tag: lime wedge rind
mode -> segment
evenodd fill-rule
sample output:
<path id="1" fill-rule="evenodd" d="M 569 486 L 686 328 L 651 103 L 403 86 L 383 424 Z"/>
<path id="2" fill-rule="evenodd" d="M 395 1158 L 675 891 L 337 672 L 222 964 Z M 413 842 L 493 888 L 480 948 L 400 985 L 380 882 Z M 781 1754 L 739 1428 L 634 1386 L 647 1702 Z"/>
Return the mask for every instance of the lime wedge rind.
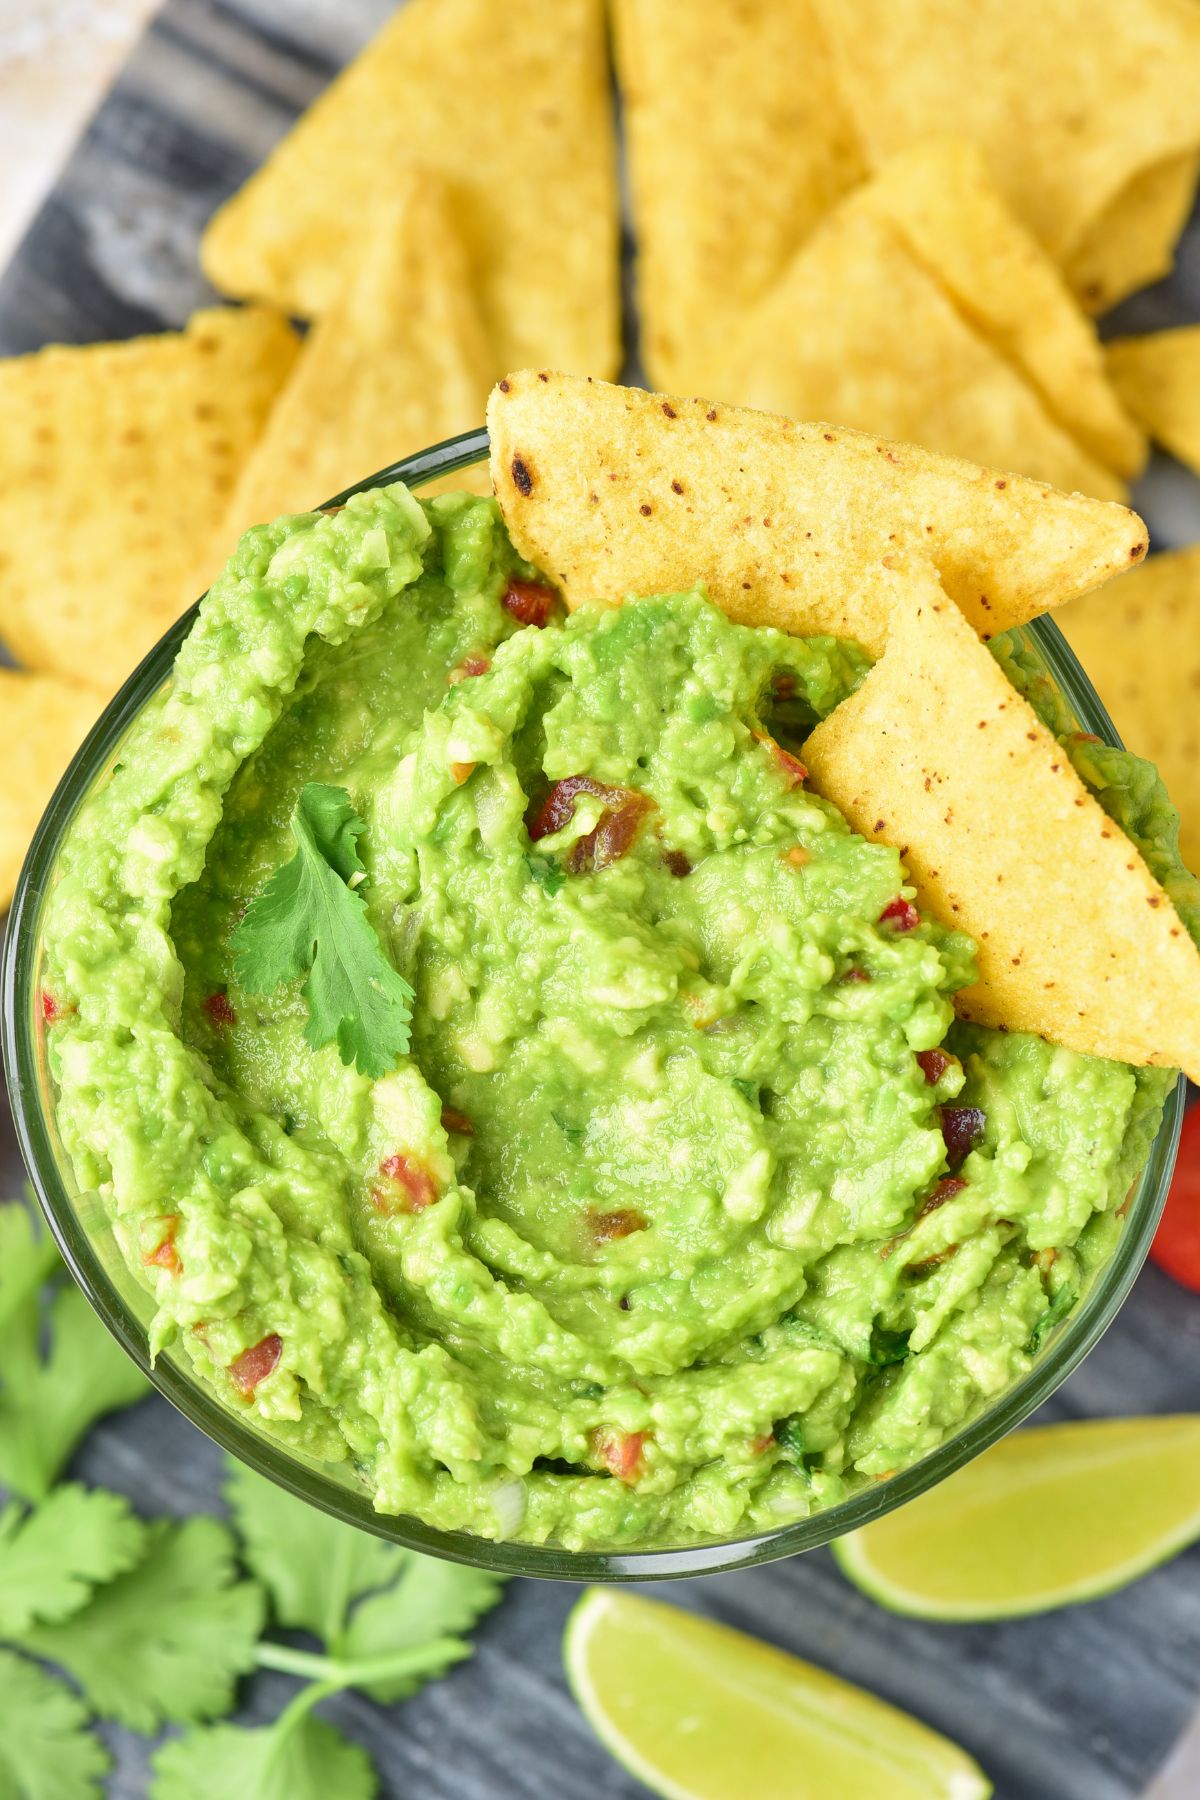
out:
<path id="1" fill-rule="evenodd" d="M 885 1518 L 831 1544 L 837 1565 L 854 1586 L 890 1613 L 948 1623 L 975 1623 L 1034 1616 L 1109 1596 L 1158 1568 L 1200 1540 L 1200 1415 L 1178 1415 L 1126 1420 L 1088 1420 L 1032 1428 L 1006 1439 L 936 1489 Z M 938 1565 L 936 1591 L 914 1578 L 904 1539 L 926 1555 L 935 1550 Z M 1036 1573 L 1038 1559 L 1053 1558 L 1056 1543 L 1076 1568 L 1059 1576 Z M 991 1551 L 987 1593 L 974 1586 L 978 1567 Z M 1097 1495 L 1113 1495 L 1109 1509 L 1096 1528 Z M 1078 1566 L 1091 1553 L 1091 1567 Z"/>
<path id="2" fill-rule="evenodd" d="M 994 1790 L 981 1769 L 958 1745 L 889 1703 L 759 1641 L 683 1611 L 609 1589 L 587 1589 L 571 1614 L 564 1638 L 564 1659 L 569 1687 L 603 1745 L 630 1774 L 664 1800 L 743 1800 L 750 1791 L 770 1800 L 827 1800 L 832 1791 L 877 1796 L 900 1794 L 922 1800 L 987 1800 Z M 717 1756 L 698 1769 L 695 1754 L 688 1755 L 689 1712 L 700 1713 L 709 1729 L 717 1717 Z M 775 1742 L 762 1771 L 753 1767 L 764 1726 Z M 666 1714 L 661 1703 L 684 1669 L 684 1697 Z"/>

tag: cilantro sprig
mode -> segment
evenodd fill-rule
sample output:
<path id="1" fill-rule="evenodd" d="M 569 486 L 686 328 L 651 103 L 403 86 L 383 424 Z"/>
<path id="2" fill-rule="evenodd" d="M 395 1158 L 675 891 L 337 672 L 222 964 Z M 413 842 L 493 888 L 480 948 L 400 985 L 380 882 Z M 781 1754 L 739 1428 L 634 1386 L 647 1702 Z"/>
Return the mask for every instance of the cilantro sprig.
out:
<path id="1" fill-rule="evenodd" d="M 501 1578 L 425 1558 L 341 1525 L 231 1461 L 227 1491 L 237 1533 L 203 1514 L 183 1522 L 139 1520 L 121 1496 L 69 1482 L 27 1507 L 14 1500 L 0 1509 L 0 1800 L 96 1800 L 111 1759 L 88 1725 L 93 1714 L 148 1735 L 171 1723 L 185 1728 L 153 1754 L 150 1800 L 211 1800 L 212 1794 L 246 1794 L 264 1800 L 370 1800 L 378 1787 L 367 1753 L 313 1713 L 323 1700 L 349 1687 L 386 1703 L 407 1696 L 472 1653 L 464 1635 L 502 1595 Z M 114 1345 L 85 1307 L 64 1335 L 61 1324 L 73 1291 L 54 1287 L 62 1272 L 55 1253 L 24 1207 L 0 1203 L 0 1345 L 18 1345 L 22 1382 L 31 1369 L 48 1404 L 53 1447 L 36 1461 L 37 1487 L 77 1441 L 82 1387 Z M 239 1679 L 256 1668 L 284 1673 L 305 1683 L 271 1725 L 246 1728 L 228 1721 Z M 23 1432 L 31 1411 L 4 1363 L 5 1403 L 24 1423 L 15 1441 L 0 1410 L 0 1453 L 23 1470 L 31 1452 Z M 59 1385 L 63 1345 L 77 1353 L 82 1378 L 73 1368 Z M 317 1651 L 280 1635 L 296 1630 L 319 1640 Z M 55 1333 L 47 1356 L 37 1348 L 48 1318 Z M 138 1398 L 146 1387 L 139 1375 L 126 1396 Z M 31 1656 L 53 1665 L 75 1684 L 33 1662 Z M 100 1383 L 110 1400 L 115 1383 Z"/>
<path id="2" fill-rule="evenodd" d="M 0 1484 L 28 1500 L 44 1499 L 81 1438 L 106 1413 L 128 1406 L 150 1391 L 148 1382 L 96 1319 L 82 1292 L 61 1282 L 63 1273 L 54 1245 L 25 1206 L 0 1201 Z"/>
<path id="3" fill-rule="evenodd" d="M 297 853 L 272 876 L 232 933 L 235 979 L 249 993 L 267 993 L 306 974 L 302 994 L 309 1008 L 304 1037 L 316 1049 L 334 1041 L 343 1062 L 374 1078 L 388 1074 L 410 1043 L 412 987 L 389 961 L 368 916 L 360 885 L 367 873 L 356 846 L 365 826 L 346 791 L 339 787 L 310 782 L 302 789 L 290 820 Z"/>

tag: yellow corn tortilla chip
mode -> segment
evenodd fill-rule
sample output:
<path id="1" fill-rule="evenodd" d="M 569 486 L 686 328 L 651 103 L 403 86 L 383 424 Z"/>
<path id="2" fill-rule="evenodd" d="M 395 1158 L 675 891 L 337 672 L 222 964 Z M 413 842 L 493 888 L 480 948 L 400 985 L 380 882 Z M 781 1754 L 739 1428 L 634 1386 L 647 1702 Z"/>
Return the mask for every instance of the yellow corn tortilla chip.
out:
<path id="1" fill-rule="evenodd" d="M 455 235 L 444 192 L 437 180 L 408 171 L 397 176 L 395 209 L 380 220 L 344 293 L 311 330 L 290 378 L 243 470 L 221 533 L 217 567 L 246 527 L 283 513 L 311 509 L 391 461 L 482 424 L 493 362 L 469 282 L 464 252 Z"/>
<path id="2" fill-rule="evenodd" d="M 248 452 L 296 356 L 299 340 L 289 324 L 269 309 L 217 308 L 196 313 L 185 331 L 96 346 L 54 347 L 0 364 L 0 636 L 25 665 L 115 688 L 195 595 L 185 587 L 209 545 Z"/>
<path id="3" fill-rule="evenodd" d="M 1139 173 L 1089 226 L 1066 264 L 1066 277 L 1083 307 L 1091 313 L 1102 313 L 1138 289 L 1171 273 L 1176 245 L 1191 212 L 1200 170 L 1200 155 L 1192 151 L 1167 158 Z"/>
<path id="4" fill-rule="evenodd" d="M 296 315 L 315 318 L 332 306 L 390 201 L 399 169 L 417 165 L 447 180 L 480 293 L 484 322 L 499 359 L 491 374 L 516 362 L 549 359 L 582 372 L 613 373 L 619 361 L 618 229 L 615 161 L 602 0 L 529 0 L 517 7 L 497 7 L 492 0 L 410 0 L 296 124 L 261 170 L 212 219 L 201 245 L 202 266 L 217 286 L 230 294 L 269 299 Z"/>
<path id="5" fill-rule="evenodd" d="M 1115 340 L 1107 346 L 1110 374 L 1129 411 L 1138 419 L 1155 441 L 1200 474 L 1200 326 L 1187 326 L 1142 336 Z"/>
<path id="6" fill-rule="evenodd" d="M 1136 176 L 1172 156 L 1196 150 L 1200 139 L 1196 95 L 1200 88 L 1200 7 L 1187 0 L 947 0 L 815 0 L 846 98 L 872 166 L 932 135 L 966 136 L 979 143 L 1006 200 L 1065 267 L 1090 228 Z"/>
<path id="7" fill-rule="evenodd" d="M 857 139 L 838 94 L 810 0 L 707 0 L 702 19 L 678 0 L 615 0 L 614 21 L 638 250 L 638 288 L 645 363 L 655 384 L 690 392 L 712 392 L 710 353 L 721 348 L 726 333 L 772 282 L 827 209 L 866 173 Z"/>
<path id="8" fill-rule="evenodd" d="M 1120 735 L 1131 750 L 1155 763 L 1181 816 L 1180 847 L 1184 862 L 1194 871 L 1200 868 L 1200 545 L 1157 555 L 1098 595 L 1071 602 L 1056 619 L 1108 709 Z"/>
<path id="9" fill-rule="evenodd" d="M 1138 1065 L 1179 1066 L 1200 1075 L 1200 955 L 1168 898 L 1128 839 L 1087 790 L 1052 734 L 1044 728 L 931 574 L 914 566 L 907 596 L 896 596 L 888 648 L 860 689 L 813 731 L 802 753 L 813 783 L 863 836 L 898 846 L 924 906 L 977 941 L 980 978 L 955 998 L 960 1015 L 992 1026 L 1032 1032 L 1073 1049 Z"/>
<path id="10" fill-rule="evenodd" d="M 983 633 L 1003 630 L 1099 585 L 1144 556 L 1147 539 L 1142 521 L 1117 505 L 1056 493 L 1044 485 L 846 430 L 542 372 L 506 376 L 489 401 L 493 485 L 517 547 L 562 586 L 568 602 L 679 590 L 702 580 L 717 605 L 742 622 L 853 637 L 879 655 L 887 639 L 888 605 L 877 578 L 889 561 L 919 548 L 936 565 L 949 592 Z"/>
<path id="11" fill-rule="evenodd" d="M 1035 388 L 1052 417 L 1096 458 L 1123 476 L 1134 477 L 1146 462 L 1146 438 L 1123 408 L 1109 380 L 1096 329 L 1081 312 L 1058 267 L 1008 207 L 990 177 L 980 148 L 966 139 L 935 140 L 892 158 L 852 201 L 895 227 L 914 256 L 938 279 L 958 309 Z"/>
<path id="12" fill-rule="evenodd" d="M 1125 498 L 1124 484 L 1056 423 L 1025 376 L 967 322 L 936 279 L 913 257 L 893 228 L 851 201 L 829 215 L 748 319 L 743 334 L 731 345 L 726 374 L 717 390 L 734 401 L 796 418 L 826 420 L 1041 479 L 1059 488 L 1109 499 Z"/>
<path id="13" fill-rule="evenodd" d="M 0 669 L 0 811 L 0 916 L 7 909 L 34 830 L 71 756 L 103 708 L 105 696 L 101 690 L 64 681 L 54 676 L 23 673 L 7 668 Z"/>

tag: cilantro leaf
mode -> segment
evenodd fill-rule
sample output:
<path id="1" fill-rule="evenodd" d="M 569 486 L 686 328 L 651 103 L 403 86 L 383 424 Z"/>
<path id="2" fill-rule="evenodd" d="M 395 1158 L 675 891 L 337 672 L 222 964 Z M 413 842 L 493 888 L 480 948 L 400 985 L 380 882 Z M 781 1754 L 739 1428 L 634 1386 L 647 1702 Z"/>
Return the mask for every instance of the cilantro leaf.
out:
<path id="1" fill-rule="evenodd" d="M 256 1583 L 236 1581 L 232 1538 L 218 1521 L 200 1515 L 177 1526 L 161 1520 L 147 1527 L 148 1552 L 134 1568 L 99 1589 L 85 1609 L 62 1623 L 36 1625 L 14 1636 L 21 1646 L 63 1667 L 78 1682 L 94 1711 L 147 1735 L 165 1721 L 188 1722 L 221 1714 L 232 1708 L 235 1679 L 253 1666 L 264 1611 L 262 1594 Z"/>
<path id="2" fill-rule="evenodd" d="M 355 1610 L 338 1652 L 347 1658 L 377 1657 L 444 1638 L 459 1639 L 457 1653 L 448 1653 L 443 1662 L 420 1673 L 387 1678 L 364 1685 L 367 1694 L 385 1704 L 415 1693 L 425 1682 L 446 1673 L 468 1646 L 458 1637 L 501 1600 L 504 1588 L 503 1578 L 486 1572 L 409 1552 L 396 1585 L 365 1599 Z"/>
<path id="3" fill-rule="evenodd" d="M 36 1293 L 14 1308 L 0 1331 L 0 1482 L 31 1501 L 43 1500 L 80 1439 L 102 1415 L 134 1403 L 149 1391 L 150 1384 L 97 1320 L 83 1294 L 72 1286 L 58 1288 L 49 1307 L 50 1345 L 48 1356 L 40 1354 L 41 1310 Z"/>
<path id="4" fill-rule="evenodd" d="M 338 1521 L 293 1496 L 231 1458 L 225 1490 L 242 1543 L 245 1566 L 266 1586 L 278 1624 L 309 1631 L 332 1647 L 339 1644 L 352 1603 L 361 1596 L 395 1579 L 408 1554 L 402 1549 Z M 440 1635 L 436 1625 L 427 1635 Z"/>
<path id="5" fill-rule="evenodd" d="M 98 1783 L 111 1764 L 103 1745 L 87 1728 L 87 1711 L 76 1695 L 50 1674 L 12 1653 L 0 1650 L 0 1800 L 93 1800 L 101 1792 Z"/>
<path id="6" fill-rule="evenodd" d="M 151 1800 L 211 1800 L 220 1796 L 253 1796 L 253 1800 L 374 1800 L 379 1785 L 368 1754 L 325 1722 L 308 1717 L 291 1724 L 287 1712 L 271 1727 L 249 1729 L 227 1724 L 192 1730 L 160 1748 L 152 1759 Z"/>
<path id="7" fill-rule="evenodd" d="M 60 1264 L 56 1246 L 30 1208 L 18 1200 L 0 1201 L 0 1331 L 29 1302 L 35 1300 L 40 1290 Z"/>
<path id="8" fill-rule="evenodd" d="M 525 861 L 532 879 L 543 888 L 549 897 L 554 897 L 565 884 L 566 876 L 560 865 L 545 857 L 535 854 L 526 854 Z"/>
<path id="9" fill-rule="evenodd" d="M 131 1569 L 145 1551 L 146 1529 L 121 1496 L 72 1484 L 60 1487 L 37 1509 L 29 1513 L 14 1504 L 0 1514 L 0 1637 L 25 1631 L 35 1621 L 58 1622 L 81 1610 L 95 1586 Z"/>
<path id="10" fill-rule="evenodd" d="M 310 1009 L 304 1037 L 315 1050 L 335 1040 L 341 1060 L 373 1078 L 388 1074 L 410 1043 L 412 987 L 387 959 L 353 879 L 366 874 L 355 844 L 365 827 L 345 789 L 311 782 L 302 789 L 290 822 L 297 847 L 295 856 L 276 871 L 233 931 L 234 977 L 247 992 L 266 993 L 307 973 L 302 993 Z"/>

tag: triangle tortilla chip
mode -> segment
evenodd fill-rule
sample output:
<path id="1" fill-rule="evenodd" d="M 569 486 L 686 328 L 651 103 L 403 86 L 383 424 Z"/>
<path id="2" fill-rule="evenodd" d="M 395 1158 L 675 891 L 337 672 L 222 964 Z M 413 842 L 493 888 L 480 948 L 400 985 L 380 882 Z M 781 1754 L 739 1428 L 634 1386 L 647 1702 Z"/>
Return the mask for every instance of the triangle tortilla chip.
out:
<path id="1" fill-rule="evenodd" d="M 352 484 L 403 456 L 481 424 L 493 363 L 468 278 L 465 256 L 455 237 L 444 194 L 436 179 L 401 171 L 393 211 L 380 218 L 344 294 L 314 326 L 264 432 L 244 468 L 222 530 L 222 557 L 245 528 L 284 513 L 313 509 Z"/>
<path id="2" fill-rule="evenodd" d="M 1200 474 L 1200 326 L 1187 326 L 1142 336 L 1114 340 L 1107 346 L 1110 374 L 1128 409 L 1143 425 L 1155 441 L 1196 472 Z"/>
<path id="3" fill-rule="evenodd" d="M 994 1027 L 1031 1032 L 1072 1049 L 1133 1064 L 1178 1067 L 1200 1075 L 1200 954 L 1164 891 L 1131 843 L 1081 782 L 1068 758 L 928 571 L 913 565 L 907 597 L 895 596 L 888 649 L 858 690 L 814 730 L 802 753 L 815 789 L 832 801 L 860 834 L 898 847 L 923 904 L 949 924 L 967 930 L 978 944 L 980 979 L 954 1000 L 960 1015 Z"/>
<path id="4" fill-rule="evenodd" d="M 1097 332 L 1080 310 L 1058 267 L 1010 210 L 989 176 L 981 149 L 965 139 L 933 141 L 891 159 L 851 202 L 885 220 L 899 233 L 908 249 L 937 279 L 968 321 L 1034 386 L 1052 417 L 1095 457 L 1127 478 L 1137 475 L 1146 460 L 1146 439 L 1122 407 L 1109 380 Z"/>
<path id="5" fill-rule="evenodd" d="M 187 585 L 207 551 L 243 464 L 297 355 L 298 337 L 286 320 L 267 308 L 215 308 L 194 314 L 185 331 L 102 345 L 50 348 L 0 364 L 0 635 L 28 667 L 86 679 L 112 691 L 198 592 Z"/>
<path id="6" fill-rule="evenodd" d="M 1138 174 L 1091 224 L 1067 262 L 1066 277 L 1083 307 L 1093 314 L 1105 312 L 1128 295 L 1170 273 L 1174 263 L 1174 250 L 1190 215 L 1200 174 L 1200 154 L 1191 151 L 1162 160 Z"/>
<path id="7" fill-rule="evenodd" d="M 872 166 L 932 135 L 967 136 L 978 142 L 1007 201 L 1060 263 L 1067 266 L 1093 224 L 1137 176 L 1168 158 L 1195 150 L 1200 140 L 1196 95 L 1200 88 L 1200 6 L 1179 0 L 973 0 L 970 5 L 948 7 L 942 0 L 815 0 L 845 95 Z"/>
<path id="8" fill-rule="evenodd" d="M 5 912 L 12 897 L 20 867 L 39 819 L 71 757 L 101 711 L 106 697 L 102 690 L 64 681 L 54 676 L 29 674 L 0 668 L 0 715 L 4 728 L 0 744 L 0 916 Z"/>
<path id="9" fill-rule="evenodd" d="M 614 148 L 602 0 L 527 0 L 519 7 L 497 7 L 492 0 L 410 0 L 296 124 L 261 170 L 215 215 L 201 243 L 204 271 L 224 292 L 273 300 L 291 313 L 315 318 L 332 306 L 389 204 L 399 169 L 418 165 L 446 178 L 479 288 L 484 319 L 501 367 L 546 358 L 581 372 L 612 373 L 619 362 L 618 230 Z"/>
<path id="10" fill-rule="evenodd" d="M 752 313 L 731 348 L 725 376 L 718 378 L 718 392 L 743 403 L 800 419 L 821 419 L 1031 476 L 1069 492 L 1082 491 L 1107 500 L 1125 498 L 1123 483 L 1056 422 L 1022 372 L 968 322 L 924 264 L 916 259 L 891 224 L 851 200 L 832 212 L 799 252 L 784 276 Z"/>
<path id="11" fill-rule="evenodd" d="M 817 28 L 812 0 L 708 0 L 700 26 L 695 11 L 677 0 L 616 0 L 614 20 L 638 248 L 638 285 L 645 361 L 655 384 L 688 392 L 714 392 L 711 358 L 727 332 L 770 285 L 828 208 L 861 179 L 865 169 L 853 127 L 838 98 L 832 68 Z"/>
<path id="12" fill-rule="evenodd" d="M 1113 584 L 1100 596 L 1088 596 L 1061 610 L 1056 620 L 1095 686 L 1129 749 L 1155 763 L 1181 816 L 1180 849 L 1184 861 L 1193 872 L 1200 868 L 1200 545 L 1157 555 Z"/>
<path id="13" fill-rule="evenodd" d="M 740 622 L 855 638 L 876 655 L 887 641 L 888 603 L 876 577 L 887 563 L 918 549 L 936 564 L 946 588 L 984 634 L 1003 630 L 1099 585 L 1144 556 L 1147 536 L 1139 518 L 1115 504 L 1056 493 L 1044 485 L 842 429 L 528 370 L 505 378 L 488 403 L 494 489 L 517 547 L 562 587 L 568 603 L 677 591 L 702 581 L 715 602 Z"/>

